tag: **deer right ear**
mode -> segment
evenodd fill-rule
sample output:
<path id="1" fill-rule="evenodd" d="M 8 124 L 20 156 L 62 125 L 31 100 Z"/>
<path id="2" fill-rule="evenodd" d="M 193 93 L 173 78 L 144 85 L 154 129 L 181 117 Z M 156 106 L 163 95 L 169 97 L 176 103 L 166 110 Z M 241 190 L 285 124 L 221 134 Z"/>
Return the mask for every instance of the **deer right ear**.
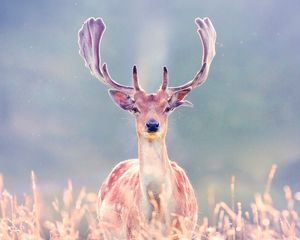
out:
<path id="1" fill-rule="evenodd" d="M 118 106 L 125 110 L 132 110 L 132 109 L 134 106 L 134 102 L 132 98 L 127 94 L 123 92 L 118 90 L 111 89 L 110 88 L 109 93 L 111 97 Z"/>
<path id="2" fill-rule="evenodd" d="M 185 98 L 187 95 L 192 89 L 193 88 L 188 88 L 180 90 L 179 90 L 173 93 L 171 96 L 168 101 L 170 109 L 174 109 L 180 106 L 187 106 L 192 107 L 193 105 L 193 104 L 186 100 L 185 99 Z"/>

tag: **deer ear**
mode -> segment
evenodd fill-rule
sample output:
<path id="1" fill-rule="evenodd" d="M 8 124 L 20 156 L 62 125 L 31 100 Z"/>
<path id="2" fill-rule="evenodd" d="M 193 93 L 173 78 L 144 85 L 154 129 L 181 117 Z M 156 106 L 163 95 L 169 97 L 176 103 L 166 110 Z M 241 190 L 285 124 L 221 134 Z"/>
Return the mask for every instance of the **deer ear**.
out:
<path id="1" fill-rule="evenodd" d="M 187 95 L 192 89 L 193 88 L 184 88 L 186 89 L 179 90 L 173 93 L 172 94 L 168 101 L 171 109 L 173 109 L 180 106 L 185 106 L 192 107 L 193 105 L 192 103 L 184 99 Z"/>
<path id="2" fill-rule="evenodd" d="M 110 88 L 109 93 L 114 102 L 120 107 L 125 110 L 131 110 L 133 108 L 134 104 L 134 102 L 132 98 L 127 94 L 123 92 L 118 90 L 111 89 Z"/>

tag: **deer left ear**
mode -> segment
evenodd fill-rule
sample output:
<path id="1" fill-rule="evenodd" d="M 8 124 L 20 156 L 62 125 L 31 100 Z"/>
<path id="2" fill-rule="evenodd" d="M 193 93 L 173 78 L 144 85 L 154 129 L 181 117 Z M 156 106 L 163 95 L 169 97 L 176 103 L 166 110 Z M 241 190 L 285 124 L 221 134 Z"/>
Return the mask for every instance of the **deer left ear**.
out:
<path id="1" fill-rule="evenodd" d="M 185 106 L 192 107 L 193 105 L 192 103 L 184 99 L 187 95 L 192 89 L 193 88 L 184 88 L 186 89 L 179 90 L 173 93 L 172 94 L 168 101 L 171 109 L 173 109 L 180 106 Z"/>
<path id="2" fill-rule="evenodd" d="M 120 107 L 125 110 L 131 110 L 133 107 L 134 106 L 134 102 L 132 98 L 127 94 L 123 92 L 118 90 L 110 89 L 109 92 L 110 95 L 116 104 Z"/>

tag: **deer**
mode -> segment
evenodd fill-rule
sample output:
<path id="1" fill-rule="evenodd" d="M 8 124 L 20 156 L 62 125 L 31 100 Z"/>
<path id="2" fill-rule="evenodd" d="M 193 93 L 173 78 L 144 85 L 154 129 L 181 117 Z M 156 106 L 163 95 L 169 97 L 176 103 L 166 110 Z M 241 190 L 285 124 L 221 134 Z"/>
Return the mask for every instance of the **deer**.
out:
<path id="1" fill-rule="evenodd" d="M 101 18 L 90 18 L 85 21 L 78 33 L 79 52 L 91 74 L 109 88 L 109 94 L 116 105 L 132 114 L 135 119 L 135 123 L 138 142 L 138 158 L 122 161 L 115 166 L 100 188 L 98 196 L 98 217 L 101 225 L 105 227 L 104 239 L 141 239 L 137 237 L 144 231 L 145 226 L 154 226 L 155 231 L 159 231 L 164 236 L 173 236 L 176 231 L 181 233 L 184 229 L 192 234 L 196 226 L 198 217 L 198 207 L 195 192 L 184 170 L 176 162 L 169 160 L 166 142 L 166 137 L 168 126 L 168 117 L 176 109 L 181 106 L 189 106 L 193 104 L 185 99 L 190 92 L 204 83 L 208 76 L 211 63 L 215 55 L 216 32 L 212 23 L 209 18 L 198 18 L 195 21 L 203 49 L 201 65 L 193 79 L 182 85 L 175 87 L 168 87 L 169 76 L 167 68 L 163 66 L 162 84 L 156 93 L 148 93 L 140 86 L 137 68 L 134 64 L 132 71 L 132 85 L 130 86 L 120 84 L 111 78 L 106 63 L 102 63 L 100 48 L 103 34 L 107 26 Z"/>

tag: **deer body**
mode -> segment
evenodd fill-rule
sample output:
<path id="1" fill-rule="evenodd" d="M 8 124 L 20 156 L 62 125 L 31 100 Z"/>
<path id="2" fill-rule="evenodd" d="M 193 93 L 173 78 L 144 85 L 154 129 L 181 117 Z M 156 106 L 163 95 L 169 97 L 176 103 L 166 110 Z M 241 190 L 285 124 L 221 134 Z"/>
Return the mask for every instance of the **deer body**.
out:
<path id="1" fill-rule="evenodd" d="M 105 239 L 140 239 L 141 235 L 145 238 L 146 231 L 159 232 L 160 237 L 179 236 L 177 232 L 185 232 L 185 237 L 191 237 L 197 221 L 197 203 L 194 191 L 183 169 L 169 159 L 165 141 L 167 130 L 169 114 L 178 107 L 192 105 L 184 98 L 192 89 L 200 85 L 206 80 L 211 62 L 215 54 L 216 31 L 208 18 L 201 19 L 197 17 L 198 32 L 202 42 L 203 50 L 202 66 L 193 79 L 184 85 L 177 87 L 168 87 L 168 72 L 164 66 L 163 79 L 160 89 L 156 93 L 148 94 L 139 86 L 136 66 L 133 67 L 133 86 L 124 86 L 114 81 L 109 75 L 106 64 L 101 65 L 101 59 L 99 47 L 105 27 L 102 19 L 89 18 L 84 24 L 79 32 L 80 55 L 84 58 L 86 65 L 94 76 L 110 87 L 109 94 L 117 105 L 133 114 L 135 118 L 138 141 L 138 158 L 121 162 L 114 168 L 100 188 L 98 202 L 100 222 L 104 231 Z"/>
<path id="2" fill-rule="evenodd" d="M 139 164 L 138 159 L 131 159 L 120 163 L 116 166 L 107 179 L 101 187 L 99 193 L 99 218 L 105 225 L 109 232 L 108 236 L 110 235 L 118 239 L 122 239 L 126 238 L 131 239 L 142 231 L 142 225 L 146 225 L 151 222 L 152 214 L 154 210 L 152 204 L 148 201 L 147 196 L 143 191 L 144 184 L 139 173 Z M 160 216 L 156 216 L 158 220 L 161 224 L 159 228 L 164 235 L 171 231 L 172 223 L 176 228 L 179 223 L 175 222 L 177 216 L 185 216 L 188 227 L 194 228 L 197 221 L 197 204 L 194 192 L 184 171 L 175 162 L 170 162 L 171 180 L 175 186 L 170 194 L 173 196 L 165 200 L 166 207 L 161 211 Z M 114 176 L 118 176 L 118 179 L 113 180 Z M 163 206 L 158 206 L 157 211 Z"/>

